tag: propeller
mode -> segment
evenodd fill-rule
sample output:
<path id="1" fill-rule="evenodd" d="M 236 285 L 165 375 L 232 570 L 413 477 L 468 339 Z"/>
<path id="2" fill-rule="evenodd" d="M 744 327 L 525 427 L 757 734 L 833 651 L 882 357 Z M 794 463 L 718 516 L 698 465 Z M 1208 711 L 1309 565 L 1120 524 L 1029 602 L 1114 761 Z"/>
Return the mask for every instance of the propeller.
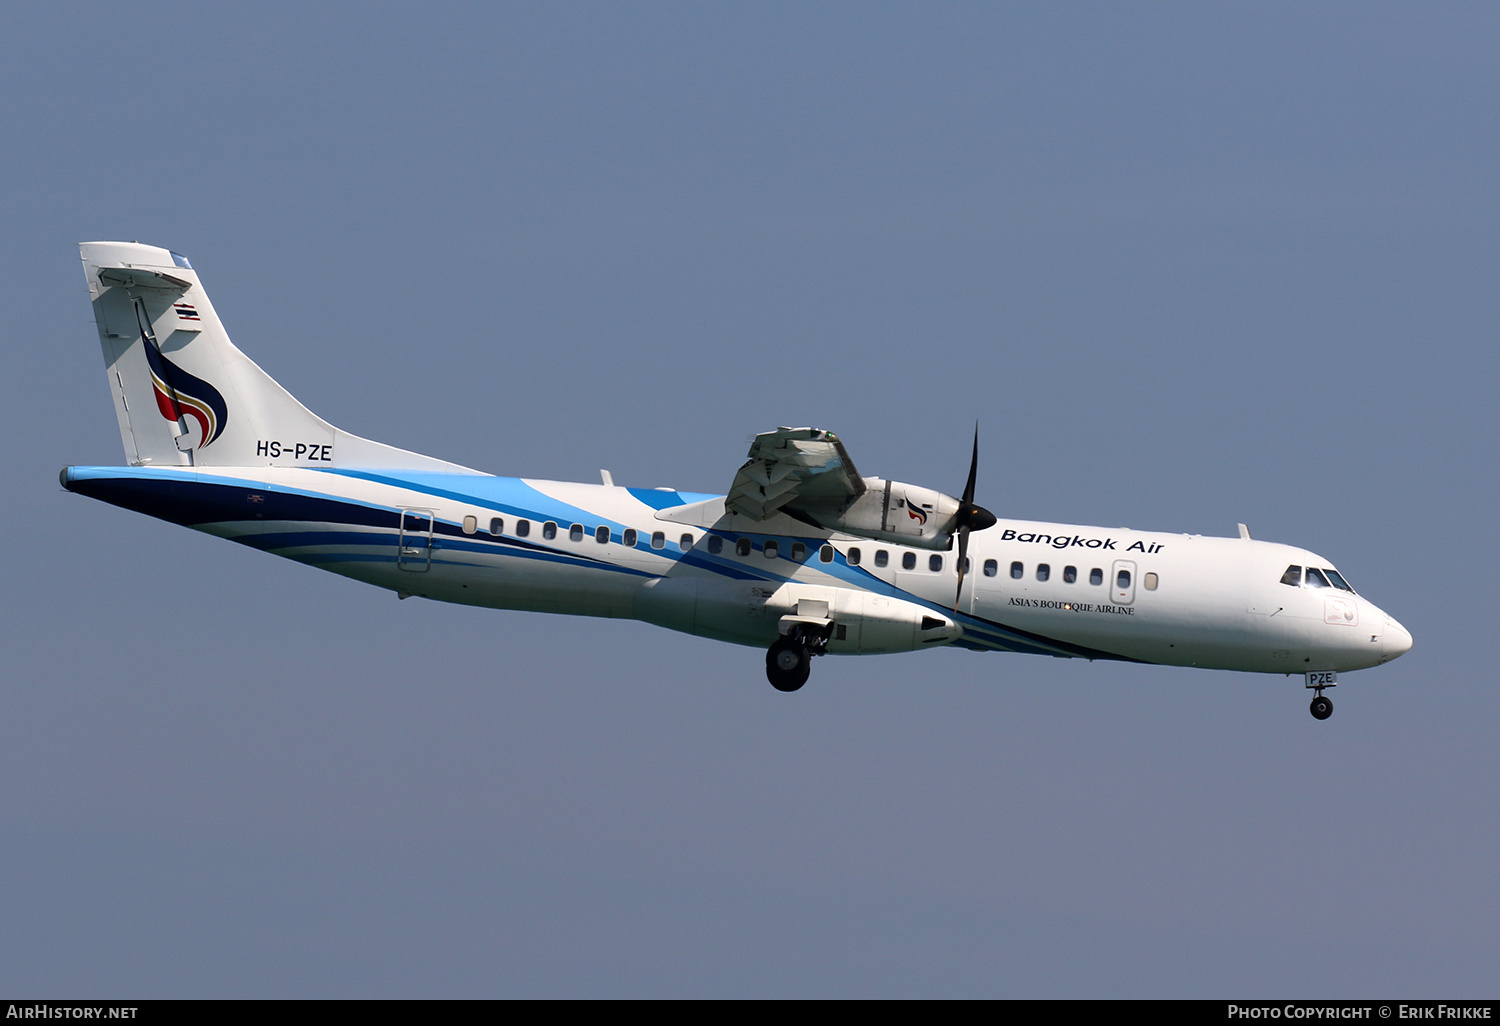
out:
<path id="1" fill-rule="evenodd" d="M 967 552 L 970 530 L 985 530 L 995 525 L 998 519 L 989 511 L 973 502 L 977 473 L 978 449 L 978 427 L 976 422 L 972 456 L 967 480 L 954 521 L 954 528 L 958 536 L 958 582 L 954 607 L 956 614 L 961 596 L 963 580 L 967 569 Z"/>

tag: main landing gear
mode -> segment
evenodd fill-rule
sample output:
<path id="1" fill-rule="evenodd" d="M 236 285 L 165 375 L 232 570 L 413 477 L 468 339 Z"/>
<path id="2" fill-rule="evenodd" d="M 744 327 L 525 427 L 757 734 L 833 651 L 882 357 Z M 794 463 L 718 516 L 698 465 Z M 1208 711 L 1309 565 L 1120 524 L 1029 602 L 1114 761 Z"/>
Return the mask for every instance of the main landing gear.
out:
<path id="1" fill-rule="evenodd" d="M 768 679 L 774 688 L 783 692 L 793 692 L 801 688 L 809 678 L 811 657 L 826 654 L 827 634 L 805 625 L 798 624 L 769 647 L 766 657 L 766 671 Z"/>

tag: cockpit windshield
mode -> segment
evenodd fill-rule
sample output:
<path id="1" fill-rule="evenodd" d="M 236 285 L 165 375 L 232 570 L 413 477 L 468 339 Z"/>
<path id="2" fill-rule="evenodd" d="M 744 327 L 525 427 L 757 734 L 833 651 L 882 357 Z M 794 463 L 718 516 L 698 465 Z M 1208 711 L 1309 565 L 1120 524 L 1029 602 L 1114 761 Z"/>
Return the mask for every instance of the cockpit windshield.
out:
<path id="1" fill-rule="evenodd" d="M 1290 565 L 1281 577 L 1281 583 L 1293 587 L 1305 587 L 1319 589 L 1331 587 L 1354 594 L 1354 590 L 1339 573 L 1331 568 L 1306 567 L 1304 581 L 1304 569 L 1299 565 Z"/>
<path id="2" fill-rule="evenodd" d="M 1335 588 L 1352 593 L 1355 591 L 1344 579 L 1339 573 L 1331 568 L 1325 568 L 1324 572 Z"/>

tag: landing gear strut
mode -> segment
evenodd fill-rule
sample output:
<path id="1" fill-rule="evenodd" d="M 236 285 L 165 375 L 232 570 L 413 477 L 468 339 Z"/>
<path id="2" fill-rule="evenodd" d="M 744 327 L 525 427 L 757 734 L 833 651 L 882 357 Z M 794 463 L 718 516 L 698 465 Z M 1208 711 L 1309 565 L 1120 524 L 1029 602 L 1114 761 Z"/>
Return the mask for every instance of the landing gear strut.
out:
<path id="1" fill-rule="evenodd" d="M 809 679 L 811 656 L 825 654 L 828 636 L 799 624 L 769 647 L 766 657 L 766 671 L 768 679 L 774 688 L 783 692 L 793 692 L 801 688 Z"/>

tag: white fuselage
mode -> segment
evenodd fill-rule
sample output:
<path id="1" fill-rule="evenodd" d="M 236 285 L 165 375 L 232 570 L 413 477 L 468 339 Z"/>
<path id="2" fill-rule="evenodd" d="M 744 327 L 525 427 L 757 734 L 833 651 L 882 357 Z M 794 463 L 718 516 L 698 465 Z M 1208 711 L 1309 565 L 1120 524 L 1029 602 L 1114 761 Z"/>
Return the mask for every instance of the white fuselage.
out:
<path id="1" fill-rule="evenodd" d="M 973 535 L 959 601 L 956 554 L 831 533 L 779 514 L 757 523 L 724 512 L 721 498 L 670 491 L 446 473 L 353 469 L 78 467 L 63 472 L 68 488 L 401 593 L 480 606 L 643 620 L 676 630 L 761 647 L 775 640 L 787 617 L 809 616 L 839 625 L 827 651 L 852 654 L 909 650 L 940 645 L 1279 673 L 1360 669 L 1387 661 L 1410 648 L 1410 635 L 1372 602 L 1343 588 L 1281 583 L 1289 567 L 1332 569 L 1332 564 L 1307 550 L 1267 542 L 1008 520 Z"/>

